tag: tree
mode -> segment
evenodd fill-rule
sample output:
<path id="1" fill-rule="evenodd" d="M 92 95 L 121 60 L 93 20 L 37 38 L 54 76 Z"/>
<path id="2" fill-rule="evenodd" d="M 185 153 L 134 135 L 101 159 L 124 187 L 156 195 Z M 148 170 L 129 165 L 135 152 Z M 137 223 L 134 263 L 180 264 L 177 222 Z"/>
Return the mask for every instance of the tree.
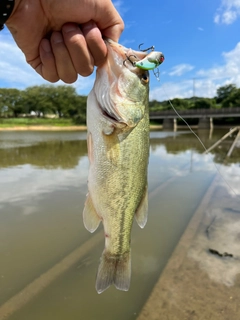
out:
<path id="1" fill-rule="evenodd" d="M 2 112 L 2 110 L 8 110 L 8 115 L 10 110 L 10 113 L 15 117 L 16 117 L 20 114 L 25 112 L 23 97 L 22 91 L 21 91 L 17 89 L 12 89 L 0 88 L 0 112 Z"/>
<path id="2" fill-rule="evenodd" d="M 194 108 L 197 109 L 209 109 L 213 107 L 214 107 L 213 101 L 214 102 L 216 101 L 211 99 L 205 98 L 199 98 L 194 104 Z"/>
<path id="3" fill-rule="evenodd" d="M 240 105 L 240 89 L 235 89 L 237 90 L 232 91 L 227 98 L 224 99 L 222 103 L 222 107 L 224 108 L 235 107 L 239 107 Z"/>
<path id="4" fill-rule="evenodd" d="M 66 116 L 68 114 L 68 110 L 74 108 L 76 108 L 76 103 L 77 95 L 76 91 L 74 87 L 65 85 L 60 85 L 62 86 L 49 86 L 45 87 L 45 91 L 48 98 L 49 106 L 50 104 L 50 109 L 53 113 L 58 115 L 60 117 Z"/>
<path id="5" fill-rule="evenodd" d="M 163 107 L 159 101 L 155 100 L 151 100 L 150 102 L 149 100 L 149 110 L 152 111 L 156 111 L 163 110 Z"/>
<path id="6" fill-rule="evenodd" d="M 218 103 L 222 103 L 222 101 L 226 99 L 230 94 L 234 93 L 237 89 L 235 85 L 236 84 L 231 84 L 223 86 L 222 86 L 217 89 L 217 93 L 216 102 Z"/>
<path id="7" fill-rule="evenodd" d="M 186 99 L 175 98 L 171 100 L 172 105 L 177 109 L 180 110 L 188 109 L 189 108 L 189 104 L 188 101 L 184 100 Z M 169 105 L 168 109 L 171 109 L 172 108 L 170 104 Z"/>
<path id="8" fill-rule="evenodd" d="M 25 101 L 27 108 L 29 112 L 34 111 L 36 112 L 38 116 L 43 115 L 43 116 L 48 113 L 52 113 L 57 115 L 62 118 L 64 115 L 68 116 L 68 110 L 71 109 L 77 108 L 76 101 L 78 96 L 74 87 L 65 85 L 58 86 L 48 85 L 42 85 L 40 86 L 28 87 L 25 91 Z"/>
<path id="9" fill-rule="evenodd" d="M 51 102 L 49 98 L 49 94 L 47 88 L 47 86 L 43 85 L 41 86 L 35 86 L 26 88 L 24 92 L 24 100 L 25 106 L 29 113 L 33 111 L 40 117 L 40 116 L 50 112 L 52 107 Z"/>
<path id="10" fill-rule="evenodd" d="M 74 87 L 65 85 L 58 86 L 50 85 L 42 85 L 40 86 L 35 86 L 29 87 L 22 91 L 15 89 L 0 89 L 0 114 L 8 115 L 10 114 L 16 117 L 22 113 L 30 114 L 32 110 L 39 116 L 43 116 L 48 113 L 52 113 L 62 117 L 73 118 L 76 123 L 86 124 L 86 111 L 87 97 L 78 95 Z"/>
<path id="11" fill-rule="evenodd" d="M 75 99 L 74 104 L 70 105 L 67 110 L 67 115 L 72 118 L 73 118 L 75 123 L 78 124 L 86 124 L 86 114 L 87 100 L 87 96 L 81 96 L 77 95 Z"/>

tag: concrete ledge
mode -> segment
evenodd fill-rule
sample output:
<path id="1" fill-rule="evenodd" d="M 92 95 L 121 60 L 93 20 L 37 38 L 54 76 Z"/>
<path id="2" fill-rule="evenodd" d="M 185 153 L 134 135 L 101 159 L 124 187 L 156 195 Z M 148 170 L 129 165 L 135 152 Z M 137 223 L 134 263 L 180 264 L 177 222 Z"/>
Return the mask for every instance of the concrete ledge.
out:
<path id="1" fill-rule="evenodd" d="M 239 241 L 236 237 L 240 235 L 240 208 L 238 199 L 226 195 L 219 186 L 218 176 L 213 182 L 206 193 L 172 255 L 169 261 L 137 319 L 144 320 L 240 320 L 240 307 L 239 303 L 240 287 L 240 265 L 239 261 L 240 257 L 240 249 Z M 208 249 L 214 249 L 220 254 L 213 254 Z M 220 255 L 229 252 L 232 256 Z M 214 198 L 215 208 L 211 205 Z"/>

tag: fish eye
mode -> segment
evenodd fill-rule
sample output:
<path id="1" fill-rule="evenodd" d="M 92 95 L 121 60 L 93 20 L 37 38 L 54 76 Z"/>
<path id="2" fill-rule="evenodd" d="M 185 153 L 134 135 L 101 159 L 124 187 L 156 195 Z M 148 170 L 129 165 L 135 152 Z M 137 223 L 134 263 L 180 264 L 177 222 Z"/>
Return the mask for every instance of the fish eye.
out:
<path id="1" fill-rule="evenodd" d="M 147 73 L 143 73 L 141 79 L 141 80 L 143 84 L 147 84 L 149 81 L 149 77 Z"/>

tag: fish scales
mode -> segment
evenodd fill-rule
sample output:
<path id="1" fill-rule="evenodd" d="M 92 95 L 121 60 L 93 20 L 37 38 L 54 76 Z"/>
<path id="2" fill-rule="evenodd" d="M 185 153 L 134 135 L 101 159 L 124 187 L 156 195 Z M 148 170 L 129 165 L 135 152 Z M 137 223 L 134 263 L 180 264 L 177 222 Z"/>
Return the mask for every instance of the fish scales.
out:
<path id="1" fill-rule="evenodd" d="M 106 43 L 108 48 L 108 55 L 106 63 L 97 69 L 96 80 L 93 89 L 89 95 L 87 105 L 88 147 L 88 154 L 89 158 L 88 193 L 83 214 L 84 225 L 90 232 L 94 232 L 102 220 L 105 236 L 105 247 L 99 265 L 96 282 L 96 289 L 99 294 L 107 289 L 113 283 L 117 289 L 127 291 L 130 285 L 131 271 L 131 257 L 130 248 L 132 224 L 134 215 L 140 227 L 144 227 L 147 219 L 148 202 L 147 179 L 147 170 L 149 154 L 149 112 L 148 108 L 149 78 L 148 71 L 139 69 L 130 63 L 125 64 L 126 54 L 133 54 L 141 59 L 145 57 L 146 53 L 132 51 L 108 39 Z"/>

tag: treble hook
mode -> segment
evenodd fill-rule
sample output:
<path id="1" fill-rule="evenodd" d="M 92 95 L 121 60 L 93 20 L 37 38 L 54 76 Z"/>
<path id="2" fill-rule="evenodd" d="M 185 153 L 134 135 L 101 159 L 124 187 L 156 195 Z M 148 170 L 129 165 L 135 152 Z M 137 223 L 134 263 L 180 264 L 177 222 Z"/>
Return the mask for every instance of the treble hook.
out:
<path id="1" fill-rule="evenodd" d="M 126 58 L 123 62 L 123 64 L 126 68 L 126 66 L 125 62 L 128 61 L 132 64 L 133 67 L 135 67 L 135 62 L 130 59 L 131 56 L 132 56 L 136 59 L 138 58 L 134 55 L 126 56 L 128 55 L 126 54 L 125 53 L 127 60 Z"/>
<path id="2" fill-rule="evenodd" d="M 141 46 L 145 43 L 141 43 L 138 48 L 139 48 L 140 51 L 145 52 L 149 50 L 153 51 L 156 49 L 154 48 L 156 47 L 152 46 L 146 49 L 142 50 L 141 51 Z"/>

